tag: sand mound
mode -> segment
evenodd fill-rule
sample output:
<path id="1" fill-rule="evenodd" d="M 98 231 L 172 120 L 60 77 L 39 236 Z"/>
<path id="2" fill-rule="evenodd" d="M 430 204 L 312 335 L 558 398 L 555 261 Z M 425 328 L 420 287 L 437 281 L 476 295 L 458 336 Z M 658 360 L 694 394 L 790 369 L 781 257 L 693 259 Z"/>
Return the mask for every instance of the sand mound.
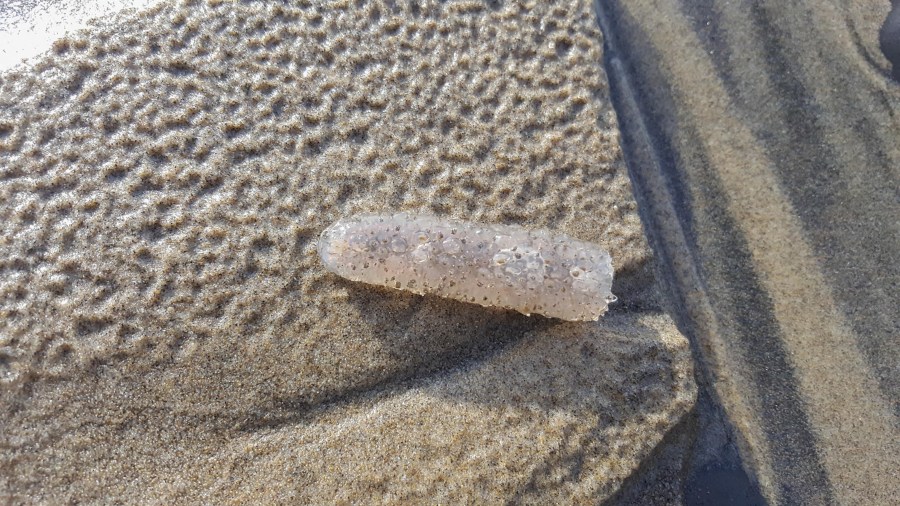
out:
<path id="1" fill-rule="evenodd" d="M 314 239 L 330 221 L 356 211 L 424 211 L 461 218 L 555 229 L 608 247 L 623 274 L 649 269 L 649 254 L 621 158 L 614 116 L 600 64 L 600 37 L 589 4 L 522 8 L 508 3 L 460 1 L 397 6 L 394 2 L 332 2 L 322 6 L 206 3 L 159 7 L 57 42 L 51 55 L 3 75 L 0 86 L 0 406 L 7 415 L 1 422 L 0 493 L 18 500 L 196 501 L 235 494 L 331 499 L 340 487 L 348 499 L 366 493 L 392 498 L 434 492 L 457 498 L 482 489 L 488 498 L 609 491 L 632 470 L 692 403 L 693 389 L 685 341 L 653 304 L 615 308 L 602 326 L 560 327 L 549 320 L 360 286 L 328 274 L 316 258 Z M 464 471 L 473 462 L 488 469 Z"/>

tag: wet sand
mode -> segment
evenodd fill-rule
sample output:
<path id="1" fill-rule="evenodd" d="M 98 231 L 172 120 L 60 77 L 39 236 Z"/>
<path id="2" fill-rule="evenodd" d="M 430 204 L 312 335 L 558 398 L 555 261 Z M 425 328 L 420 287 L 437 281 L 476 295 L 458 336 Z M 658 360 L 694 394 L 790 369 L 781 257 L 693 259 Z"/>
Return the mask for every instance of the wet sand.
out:
<path id="1" fill-rule="evenodd" d="M 603 3 L 608 35 L 613 34 L 614 53 L 607 53 L 617 100 L 634 105 L 619 115 L 640 205 L 665 273 L 676 318 L 695 344 L 702 377 L 727 413 L 748 468 L 771 503 L 893 504 L 899 495 L 900 439 L 897 422 L 900 393 L 897 286 L 900 278 L 896 256 L 900 249 L 897 122 L 900 90 L 878 45 L 878 30 L 891 6 L 886 2 L 711 3 L 701 2 L 665 3 L 640 1 Z"/>

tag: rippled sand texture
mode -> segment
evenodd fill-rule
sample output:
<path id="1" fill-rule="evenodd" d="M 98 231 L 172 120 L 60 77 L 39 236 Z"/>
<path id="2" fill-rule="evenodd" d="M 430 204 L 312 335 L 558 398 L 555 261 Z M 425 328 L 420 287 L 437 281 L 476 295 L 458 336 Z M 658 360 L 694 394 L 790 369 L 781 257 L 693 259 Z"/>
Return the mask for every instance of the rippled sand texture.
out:
<path id="1" fill-rule="evenodd" d="M 650 258 L 625 173 L 601 60 L 601 40 L 589 4 L 461 2 L 336 2 L 285 6 L 210 2 L 151 10 L 58 42 L 47 57 L 0 76 L 0 411 L 0 496 L 16 502 L 106 501 L 151 502 L 359 499 L 375 496 L 387 502 L 438 497 L 495 501 L 522 498 L 575 500 L 608 496 L 693 404 L 694 388 L 686 342 L 654 301 Z M 403 210 L 553 229 L 606 246 L 616 260 L 623 302 L 598 325 L 569 324 L 349 283 L 327 272 L 317 259 L 314 239 L 331 221 L 356 212 L 394 212 Z"/>

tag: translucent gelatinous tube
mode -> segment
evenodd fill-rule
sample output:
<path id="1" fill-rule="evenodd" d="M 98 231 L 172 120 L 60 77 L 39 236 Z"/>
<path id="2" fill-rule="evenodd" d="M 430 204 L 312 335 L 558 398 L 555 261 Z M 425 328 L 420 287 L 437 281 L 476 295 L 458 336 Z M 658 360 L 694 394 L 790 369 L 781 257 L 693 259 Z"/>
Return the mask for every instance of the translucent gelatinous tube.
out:
<path id="1" fill-rule="evenodd" d="M 525 314 L 537 313 L 567 320 L 597 320 L 615 298 L 611 291 L 613 272 L 610 255 L 597 245 L 545 230 L 529 230 L 519 226 L 487 225 L 430 216 L 400 213 L 392 215 L 359 215 L 339 220 L 324 231 L 318 240 L 318 253 L 328 270 L 351 280 L 406 290 L 419 294 L 432 294 L 487 306 L 496 306 L 515 310 Z"/>

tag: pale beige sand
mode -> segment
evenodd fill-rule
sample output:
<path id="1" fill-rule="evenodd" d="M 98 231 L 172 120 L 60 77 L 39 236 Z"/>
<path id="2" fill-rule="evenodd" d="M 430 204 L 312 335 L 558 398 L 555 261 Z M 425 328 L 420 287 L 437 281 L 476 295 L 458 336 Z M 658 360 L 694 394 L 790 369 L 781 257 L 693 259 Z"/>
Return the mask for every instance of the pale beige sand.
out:
<path id="1" fill-rule="evenodd" d="M 610 494 L 693 404 L 694 388 L 687 343 L 654 302 L 652 284 L 623 285 L 625 300 L 597 325 L 576 325 L 350 283 L 326 272 L 316 257 L 314 239 L 330 221 L 357 211 L 425 211 L 467 219 L 552 228 L 608 247 L 622 277 L 653 269 L 618 146 L 616 126 L 601 65 L 601 40 L 589 4 L 523 7 L 489 2 L 424 3 L 415 10 L 389 2 L 334 2 L 322 7 L 213 4 L 159 8 L 57 43 L 48 58 L 2 76 L 0 95 L 0 385 L 0 496 L 15 502 L 118 500 L 129 502 L 269 501 L 433 497 L 503 500 L 519 497 L 596 500 Z"/>

